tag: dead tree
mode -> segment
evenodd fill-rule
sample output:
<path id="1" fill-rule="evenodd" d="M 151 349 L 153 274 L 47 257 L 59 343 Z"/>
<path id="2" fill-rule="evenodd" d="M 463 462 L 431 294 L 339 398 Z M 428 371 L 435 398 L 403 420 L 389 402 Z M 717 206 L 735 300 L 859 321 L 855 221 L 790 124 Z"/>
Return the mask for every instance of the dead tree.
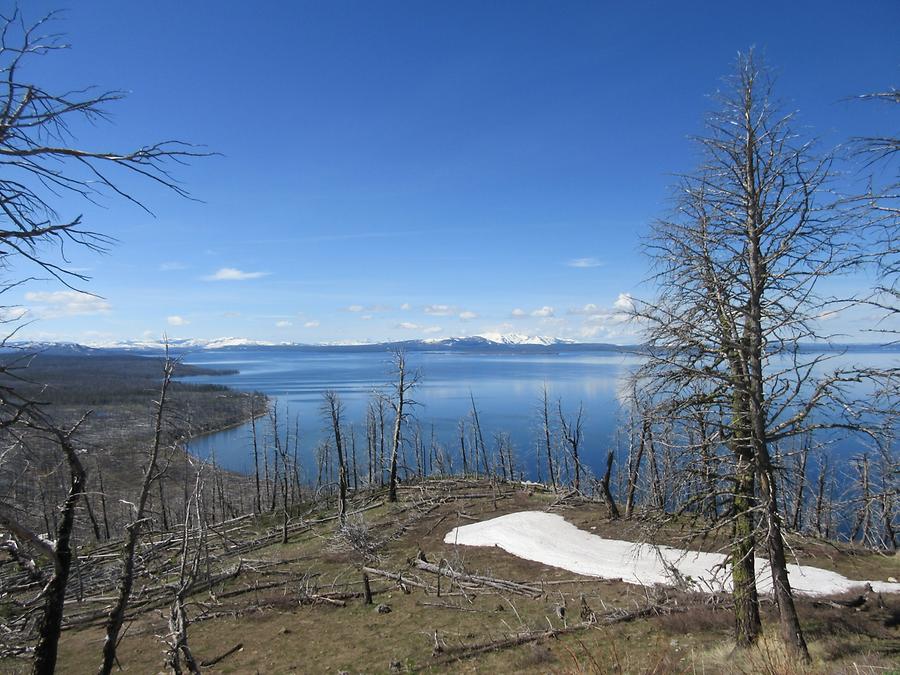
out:
<path id="1" fill-rule="evenodd" d="M 608 450 L 605 471 L 603 477 L 599 483 L 601 495 L 608 508 L 610 518 L 615 520 L 619 518 L 620 514 L 611 490 L 610 488 L 611 474 L 616 452 L 612 450 Z"/>
<path id="2" fill-rule="evenodd" d="M 821 280 L 846 272 L 859 263 L 853 249 L 859 235 L 854 222 L 835 213 L 828 192 L 831 158 L 814 156 L 811 144 L 801 142 L 791 127 L 792 115 L 778 113 L 766 74 L 752 55 L 740 56 L 730 88 L 716 97 L 721 109 L 709 115 L 705 135 L 697 139 L 704 159 L 698 171 L 681 179 L 674 216 L 656 224 L 647 248 L 655 266 L 658 297 L 637 305 L 634 312 L 646 329 L 649 358 L 641 373 L 659 419 L 687 418 L 689 410 L 699 405 L 729 411 L 718 434 L 733 452 L 734 522 L 741 522 L 733 542 L 746 541 L 755 527 L 751 517 L 758 511 L 772 575 L 783 640 L 797 659 L 807 661 L 809 657 L 789 583 L 773 447 L 781 441 L 822 430 L 863 430 L 853 411 L 859 409 L 847 384 L 859 378 L 858 371 L 825 368 L 828 355 L 802 353 L 799 344 L 819 338 L 817 321 L 824 307 L 845 308 L 853 299 L 838 301 L 818 295 Z M 748 616 L 740 607 L 753 611 L 754 599 L 738 604 L 740 644 L 756 639 Z M 754 581 L 740 579 L 734 570 L 735 585 L 755 595 Z M 732 554 L 732 564 L 753 556 Z"/>
<path id="3" fill-rule="evenodd" d="M 548 474 L 553 490 L 556 491 L 557 487 L 557 483 L 556 474 L 554 468 L 553 455 L 551 439 L 551 425 L 549 407 L 549 391 L 545 381 L 542 388 L 541 412 L 542 414 L 542 428 L 545 444 L 546 459 L 548 470 Z"/>
<path id="4" fill-rule="evenodd" d="M 69 470 L 69 490 L 61 509 L 60 516 L 55 532 L 55 541 L 48 541 L 25 526 L 0 502 L 0 521 L 18 539 L 34 547 L 53 563 L 53 574 L 42 590 L 44 601 L 43 608 L 37 623 L 38 640 L 34 650 L 33 673 L 51 675 L 55 670 L 63 616 L 65 597 L 72 564 L 73 553 L 71 542 L 74 530 L 76 509 L 84 492 L 86 475 L 75 446 L 73 437 L 88 415 L 83 416 L 79 422 L 67 430 L 61 430 L 40 412 L 36 410 L 29 413 L 27 419 L 21 419 L 16 422 L 30 432 L 49 437 L 61 450 Z"/>
<path id="5" fill-rule="evenodd" d="M 561 400 L 558 400 L 557 406 L 562 437 L 572 458 L 574 467 L 574 481 L 573 486 L 576 491 L 580 491 L 581 465 L 579 454 L 579 450 L 583 436 L 583 403 L 579 405 L 578 410 L 573 420 L 568 421 L 563 413 Z"/>
<path id="6" fill-rule="evenodd" d="M 126 528 L 126 538 L 123 555 L 123 565 L 118 593 L 105 625 L 105 638 L 103 648 L 103 658 L 99 673 L 105 675 L 111 673 L 116 661 L 116 652 L 125 615 L 134 583 L 136 550 L 140 539 L 142 529 L 148 522 L 146 515 L 147 502 L 152 486 L 160 477 L 158 462 L 163 445 L 169 391 L 171 380 L 177 361 L 169 357 L 167 350 L 163 370 L 163 378 L 159 398 L 155 405 L 154 438 L 148 453 L 147 462 L 144 469 L 141 490 L 135 507 L 132 521 Z"/>
<path id="7" fill-rule="evenodd" d="M 457 432 L 459 437 L 461 460 L 463 472 L 463 476 L 467 476 L 469 473 L 469 467 L 467 455 L 466 440 L 466 435 L 465 420 L 459 419 L 457 426 Z"/>
<path id="8" fill-rule="evenodd" d="M 70 208 L 79 198 L 91 203 L 104 196 L 120 197 L 146 210 L 140 199 L 125 186 L 130 177 L 142 178 L 185 197 L 189 195 L 166 168 L 172 162 L 181 163 L 203 154 L 185 143 L 171 142 L 143 145 L 134 150 L 100 151 L 79 145 L 72 132 L 83 124 L 109 120 L 108 107 L 124 97 L 124 93 L 72 86 L 57 93 L 29 78 L 29 65 L 40 56 L 52 56 L 68 47 L 53 26 L 58 15 L 54 12 L 31 24 L 15 9 L 0 18 L 0 152 L 3 168 L 0 188 L 0 263 L 5 271 L 16 270 L 26 276 L 0 281 L 0 294 L 32 281 L 31 271 L 60 283 L 73 295 L 81 292 L 75 287 L 88 281 L 88 276 L 72 266 L 64 248 L 71 245 L 96 252 L 107 251 L 113 239 L 84 225 L 81 215 L 60 215 L 56 202 Z M 55 668 L 56 646 L 71 556 L 70 541 L 77 506 L 84 491 L 84 473 L 69 431 L 58 430 L 31 405 L 19 406 L 14 389 L 5 386 L 0 402 L 0 429 L 11 434 L 39 434 L 52 438 L 63 454 L 69 473 L 69 488 L 55 527 L 56 546 L 38 546 L 54 563 L 54 578 L 44 592 L 45 609 L 34 664 L 35 672 L 50 673 Z M 0 371 L 9 374 L 11 366 L 22 363 L 22 354 L 15 352 L 0 359 Z"/>
<path id="9" fill-rule="evenodd" d="M 254 407 L 251 411 L 252 446 L 255 472 L 255 510 L 257 514 L 262 513 L 261 491 L 260 484 L 260 476 L 259 453 L 257 432 L 256 419 L 257 415 Z M 255 398 L 253 398 L 251 405 L 255 405 Z"/>
<path id="10" fill-rule="evenodd" d="M 182 526 L 182 536 L 179 566 L 179 576 L 168 621 L 169 629 L 166 663 L 174 675 L 180 675 L 183 671 L 181 665 L 182 658 L 190 673 L 198 675 L 201 671 L 188 643 L 188 619 L 185 604 L 190 589 L 198 575 L 205 535 L 205 529 L 199 502 L 202 486 L 201 471 L 196 474 L 194 491 L 185 506 L 185 517 Z M 191 504 L 195 506 L 197 528 L 200 538 L 192 559 L 190 559 L 190 524 L 192 519 Z"/>
<path id="11" fill-rule="evenodd" d="M 475 455 L 476 471 L 477 474 L 477 461 L 480 454 L 485 477 L 491 474 L 488 457 L 476 404 L 473 393 L 470 390 L 471 412 Z"/>
<path id="12" fill-rule="evenodd" d="M 330 390 L 323 393 L 323 413 L 329 418 L 333 434 L 338 462 L 339 495 L 338 504 L 338 516 L 341 527 L 346 524 L 346 510 L 348 483 L 347 476 L 347 469 L 344 454 L 342 432 L 341 428 L 343 412 L 343 405 L 337 393 Z"/>
<path id="13" fill-rule="evenodd" d="M 409 409 L 417 403 L 409 397 L 411 393 L 418 384 L 420 377 L 418 371 L 410 372 L 407 365 L 405 353 L 399 348 L 392 353 L 393 370 L 395 379 L 392 385 L 393 395 L 388 402 L 394 412 L 395 417 L 390 462 L 389 490 L 388 501 L 397 502 L 397 475 L 402 430 L 404 424 L 409 414 Z"/>

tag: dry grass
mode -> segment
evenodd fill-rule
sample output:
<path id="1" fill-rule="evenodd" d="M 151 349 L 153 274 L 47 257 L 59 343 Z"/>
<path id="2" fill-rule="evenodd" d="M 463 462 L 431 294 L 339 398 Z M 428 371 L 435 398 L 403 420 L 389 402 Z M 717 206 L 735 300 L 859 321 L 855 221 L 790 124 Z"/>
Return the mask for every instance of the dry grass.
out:
<path id="1" fill-rule="evenodd" d="M 356 552 L 334 547 L 334 520 L 292 537 L 287 545 L 275 544 L 243 555 L 254 560 L 290 561 L 275 587 L 231 597 L 225 593 L 263 580 L 248 572 L 212 592 L 191 598 L 190 616 L 214 610 L 219 616 L 190 626 L 191 648 L 202 659 L 213 658 L 240 642 L 245 646 L 209 671 L 227 673 L 276 673 L 397 672 L 526 673 L 766 673 L 787 675 L 824 672 L 885 673 L 898 659 L 898 604 L 870 605 L 863 611 L 818 606 L 807 600 L 799 603 L 814 659 L 812 667 L 800 667 L 785 656 L 773 639 L 765 638 L 756 649 L 732 653 L 730 610 L 704 605 L 702 597 L 668 591 L 668 605 L 693 609 L 606 626 L 595 626 L 459 661 L 448 658 L 463 646 L 578 623 L 581 595 L 596 614 L 644 606 L 650 591 L 636 586 L 581 577 L 559 569 L 516 558 L 496 548 L 455 547 L 443 544 L 443 535 L 454 526 L 519 510 L 548 508 L 551 496 L 505 485 L 502 498 L 468 497 L 489 491 L 487 484 L 455 486 L 452 493 L 437 485 L 429 489 L 431 500 L 423 503 L 420 489 L 404 488 L 404 502 L 367 511 L 360 516 L 370 538 L 389 541 L 379 549 L 377 566 L 430 584 L 431 594 L 411 585 L 404 593 L 393 580 L 371 577 L 376 602 L 391 606 L 392 612 L 381 615 L 358 599 L 349 599 L 345 607 L 299 604 L 302 592 L 360 591 L 361 579 Z M 423 550 L 431 561 L 447 560 L 454 569 L 544 586 L 541 598 L 497 594 L 486 589 L 468 589 L 464 595 L 444 582 L 440 599 L 434 593 L 434 575 L 409 569 L 407 561 Z M 127 672 L 159 672 L 162 663 L 160 635 L 166 631 L 160 612 L 147 612 L 131 625 L 120 648 L 120 659 Z M 92 673 L 97 665 L 103 635 L 97 627 L 64 632 L 58 673 Z M 562 510 L 565 517 L 585 527 L 596 527 L 606 535 L 626 538 L 630 525 L 605 521 L 597 504 L 573 504 Z M 27 663 L 0 663 L 0 672 L 15 672 Z M 877 569 L 870 570 L 886 577 L 893 561 Z M 565 620 L 556 612 L 559 606 L 567 608 Z M 769 607 L 765 624 L 773 625 Z M 435 635 L 441 650 L 435 655 Z"/>

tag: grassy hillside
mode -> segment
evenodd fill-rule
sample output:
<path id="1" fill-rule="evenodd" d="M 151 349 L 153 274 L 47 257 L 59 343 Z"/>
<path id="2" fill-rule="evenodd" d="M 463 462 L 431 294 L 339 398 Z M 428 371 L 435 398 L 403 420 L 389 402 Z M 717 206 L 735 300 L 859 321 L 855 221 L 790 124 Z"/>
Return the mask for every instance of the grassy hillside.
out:
<path id="1" fill-rule="evenodd" d="M 332 504 L 308 502 L 290 518 L 288 543 L 282 543 L 281 516 L 243 517 L 203 531 L 193 528 L 188 534 L 188 551 L 200 551 L 200 563 L 187 605 L 189 646 L 200 661 L 206 671 L 228 673 L 350 673 L 429 672 L 546 673 L 890 672 L 900 658 L 900 598 L 870 594 L 861 597 L 800 599 L 800 610 L 815 662 L 808 670 L 785 661 L 775 641 L 766 637 L 758 650 L 732 655 L 730 599 L 585 577 L 517 558 L 495 548 L 458 547 L 442 543 L 451 528 L 523 509 L 552 510 L 580 527 L 610 537 L 637 540 L 647 536 L 642 521 L 608 521 L 600 504 L 573 497 L 562 498 L 541 488 L 473 480 L 446 479 L 402 486 L 400 504 L 387 504 L 379 488 L 354 496 L 348 528 L 338 529 Z M 174 531 L 154 533 L 143 545 L 141 574 L 119 660 L 127 673 L 161 671 L 182 537 Z M 113 590 L 108 571 L 119 544 L 85 545 L 80 576 L 70 593 L 59 673 L 91 673 L 98 663 L 103 633 L 98 626 Z M 801 562 L 837 570 L 856 579 L 900 576 L 898 558 L 798 538 L 792 541 Z M 654 533 L 658 543 L 681 543 L 682 532 L 674 525 Z M 0 667 L 9 673 L 27 670 L 27 661 L 8 658 Z M 363 571 L 370 580 L 373 604 L 364 601 Z M 774 608 L 765 601 L 766 623 L 774 635 Z M 7 598 L 6 613 L 15 611 Z"/>

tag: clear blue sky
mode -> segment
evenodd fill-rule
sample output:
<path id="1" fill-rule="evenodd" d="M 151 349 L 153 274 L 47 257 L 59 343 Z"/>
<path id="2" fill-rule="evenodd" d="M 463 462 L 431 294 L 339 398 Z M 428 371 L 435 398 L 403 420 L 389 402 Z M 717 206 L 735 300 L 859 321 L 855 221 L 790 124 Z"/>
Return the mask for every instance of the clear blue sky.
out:
<path id="1" fill-rule="evenodd" d="M 89 271 L 98 300 L 68 295 L 58 285 L 34 283 L 20 299 L 36 320 L 23 335 L 88 342 L 162 335 L 209 338 L 230 335 L 266 340 L 307 342 L 420 338 L 500 331 L 618 342 L 629 340 L 614 314 L 623 294 L 646 294 L 639 241 L 649 222 L 666 210 L 671 174 L 692 169 L 696 157 L 687 136 L 698 133 L 712 94 L 740 51 L 755 45 L 778 72 L 780 95 L 826 146 L 863 133 L 897 133 L 896 115 L 887 107 L 845 102 L 846 97 L 898 85 L 900 3 L 825 1 L 733 3 L 673 2 L 135 2 L 75 1 L 58 25 L 73 49 L 34 60 L 26 75 L 49 87 L 127 89 L 130 97 L 111 108 L 114 123 L 75 129 L 82 147 L 121 149 L 172 137 L 206 145 L 224 156 L 197 161 L 177 174 L 202 203 L 186 201 L 146 184 L 132 186 L 154 211 L 155 218 L 120 200 L 108 198 L 101 209 L 68 199 L 57 202 L 63 215 L 83 213 L 89 226 L 120 240 L 108 257 L 71 250 L 73 265 Z M 59 5 L 42 1 L 21 3 L 28 18 Z"/>

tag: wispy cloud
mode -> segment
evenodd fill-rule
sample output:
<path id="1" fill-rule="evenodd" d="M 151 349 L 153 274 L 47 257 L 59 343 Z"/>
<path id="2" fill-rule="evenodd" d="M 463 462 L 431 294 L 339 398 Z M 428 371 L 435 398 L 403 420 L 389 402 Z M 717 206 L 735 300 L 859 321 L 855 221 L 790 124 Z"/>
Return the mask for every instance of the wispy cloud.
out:
<path id="1" fill-rule="evenodd" d="M 403 330 L 420 331 L 428 334 L 441 332 L 442 328 L 438 326 L 424 326 L 411 322 L 400 322 L 394 327 Z"/>
<path id="2" fill-rule="evenodd" d="M 511 312 L 511 316 L 514 318 L 525 318 L 528 314 L 524 309 L 520 308 L 514 308 Z"/>
<path id="3" fill-rule="evenodd" d="M 311 320 L 304 323 L 304 328 L 315 328 L 320 326 L 320 322 L 317 320 Z"/>
<path id="4" fill-rule="evenodd" d="M 184 326 L 189 324 L 190 322 L 182 316 L 176 315 L 172 315 L 167 317 L 167 323 L 171 326 Z"/>
<path id="5" fill-rule="evenodd" d="M 267 276 L 271 273 L 258 271 L 248 272 L 235 268 L 224 267 L 219 269 L 212 274 L 202 278 L 207 281 L 239 281 L 255 279 Z"/>
<path id="6" fill-rule="evenodd" d="M 593 303 L 589 303 L 580 308 L 572 308 L 567 310 L 567 314 L 572 315 L 593 315 L 603 310 L 599 306 Z"/>
<path id="7" fill-rule="evenodd" d="M 19 321 L 28 314 L 28 309 L 20 306 L 15 306 L 11 307 L 0 307 L 0 323 L 5 323 Z"/>
<path id="8" fill-rule="evenodd" d="M 186 264 L 176 261 L 170 261 L 168 262 L 164 262 L 159 265 L 158 270 L 162 272 L 166 272 L 182 270 L 188 269 L 188 266 Z"/>
<path id="9" fill-rule="evenodd" d="M 275 327 L 278 328 L 287 328 L 293 326 L 293 322 L 286 320 L 280 320 L 275 323 Z"/>
<path id="10" fill-rule="evenodd" d="M 345 311 L 355 313 L 360 313 L 364 312 L 369 313 L 376 313 L 392 311 L 392 307 L 385 305 L 378 305 L 380 304 L 372 305 L 352 304 L 342 309 Z"/>
<path id="11" fill-rule="evenodd" d="M 400 309 L 406 311 L 410 310 L 411 308 L 411 304 L 407 302 L 400 305 Z"/>
<path id="12" fill-rule="evenodd" d="M 111 305 L 106 300 L 84 292 L 68 290 L 69 291 L 37 292 L 28 292 L 24 295 L 26 301 L 33 304 L 33 313 L 40 318 L 46 319 L 80 315 L 89 315 L 105 313 L 111 311 Z"/>
<path id="13" fill-rule="evenodd" d="M 478 317 L 477 313 L 473 311 L 464 309 L 457 306 L 442 304 L 430 304 L 424 306 L 421 311 L 430 316 L 448 317 L 455 316 L 464 321 L 472 320 Z"/>
<path id="14" fill-rule="evenodd" d="M 423 309 L 424 313 L 434 316 L 449 316 L 455 313 L 454 307 L 444 304 L 432 304 L 430 305 L 426 305 Z"/>
<path id="15" fill-rule="evenodd" d="M 570 267 L 577 268 L 593 268 L 602 266 L 605 263 L 597 258 L 589 257 L 579 258 L 569 260 L 565 264 Z"/>
<path id="16" fill-rule="evenodd" d="M 553 317 L 555 313 L 554 308 L 549 306 L 543 306 L 543 307 L 536 309 L 531 312 L 531 317 L 544 318 Z"/>

